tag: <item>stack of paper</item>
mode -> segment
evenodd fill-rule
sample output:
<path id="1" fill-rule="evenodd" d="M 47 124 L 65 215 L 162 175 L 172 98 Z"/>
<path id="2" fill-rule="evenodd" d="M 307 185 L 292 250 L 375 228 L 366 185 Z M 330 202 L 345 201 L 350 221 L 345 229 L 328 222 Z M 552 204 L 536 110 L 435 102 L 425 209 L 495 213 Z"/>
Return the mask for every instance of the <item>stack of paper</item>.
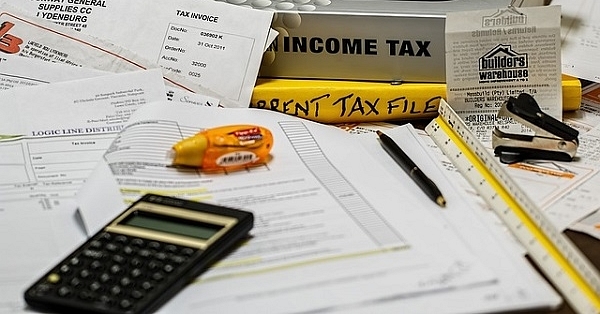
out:
<path id="1" fill-rule="evenodd" d="M 0 127 L 0 206 L 2 247 L 6 249 L 0 268 L 0 312 L 26 312 L 21 292 L 48 268 L 143 193 L 154 192 L 238 207 L 252 211 L 257 217 L 251 240 L 182 291 L 159 311 L 167 313 L 203 312 L 288 313 L 313 312 L 373 313 L 442 313 L 487 312 L 557 306 L 562 300 L 530 266 L 519 249 L 481 208 L 479 198 L 454 183 L 458 180 L 444 171 L 414 129 L 406 126 L 389 131 L 439 186 L 449 203 L 444 210 L 423 196 L 422 192 L 382 150 L 374 134 L 352 135 L 338 128 L 263 110 L 219 107 L 247 107 L 263 48 L 272 40 L 271 13 L 207 1 L 179 0 L 171 2 L 131 0 L 124 1 L 91 1 L 85 4 L 45 4 L 8 1 L 20 9 L 3 6 L 0 15 L 2 42 L 0 64 L 0 110 L 3 121 Z M 208 174 L 171 168 L 164 155 L 174 142 L 208 127 L 239 123 L 259 124 L 272 130 L 275 140 L 270 163 L 242 172 Z M 56 20 L 80 32 L 44 21 Z"/>

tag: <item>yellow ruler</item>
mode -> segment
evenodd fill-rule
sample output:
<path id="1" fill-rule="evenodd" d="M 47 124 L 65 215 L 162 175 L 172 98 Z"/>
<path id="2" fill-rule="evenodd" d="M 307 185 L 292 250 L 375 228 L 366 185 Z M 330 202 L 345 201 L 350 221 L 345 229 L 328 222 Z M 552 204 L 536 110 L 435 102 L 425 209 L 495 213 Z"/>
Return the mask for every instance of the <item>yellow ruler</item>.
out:
<path id="1" fill-rule="evenodd" d="M 469 129 L 462 120 L 445 101 L 441 100 L 439 108 L 439 116 L 427 125 L 426 131 L 463 175 L 484 199 L 525 248 L 532 259 L 560 292 L 574 310 L 580 313 L 600 313 L 600 276 L 598 271 L 567 237 L 554 227 L 535 204 L 518 186 L 509 176 L 497 159 L 493 156 Z"/>

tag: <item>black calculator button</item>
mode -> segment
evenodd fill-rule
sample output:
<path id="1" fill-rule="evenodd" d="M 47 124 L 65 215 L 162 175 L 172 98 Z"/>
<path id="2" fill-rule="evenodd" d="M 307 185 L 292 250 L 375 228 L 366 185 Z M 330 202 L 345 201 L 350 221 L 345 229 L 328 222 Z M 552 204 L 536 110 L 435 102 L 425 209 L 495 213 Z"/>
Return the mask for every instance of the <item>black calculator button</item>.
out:
<path id="1" fill-rule="evenodd" d="M 143 281 L 145 282 L 142 282 L 140 286 L 143 290 L 148 291 L 152 290 L 154 288 L 154 284 L 152 284 L 152 283 L 148 281 Z"/>
<path id="2" fill-rule="evenodd" d="M 128 287 L 132 285 L 133 283 L 133 281 L 128 277 L 123 277 L 119 280 L 119 284 L 124 287 Z"/>
<path id="3" fill-rule="evenodd" d="M 152 250 L 159 250 L 161 247 L 160 243 L 159 243 L 155 241 L 150 241 L 152 242 L 149 242 L 147 247 Z"/>
<path id="4" fill-rule="evenodd" d="M 98 299 L 99 302 L 104 305 L 111 306 L 114 304 L 115 304 L 115 299 L 112 297 L 108 295 L 101 295 Z"/>
<path id="5" fill-rule="evenodd" d="M 131 241 L 132 246 L 133 245 L 136 246 L 141 247 L 145 246 L 145 241 L 141 239 L 137 238 L 136 238 Z"/>
<path id="6" fill-rule="evenodd" d="M 107 243 L 104 248 L 109 252 L 113 252 L 112 253 L 119 251 L 120 247 L 117 245 L 113 243 Z"/>
<path id="7" fill-rule="evenodd" d="M 141 291 L 136 289 L 131 291 L 130 295 L 133 299 L 137 299 L 137 300 L 141 299 L 146 295 Z"/>
<path id="8" fill-rule="evenodd" d="M 102 259 L 105 255 L 106 254 L 99 250 L 85 249 L 82 253 L 83 256 L 89 258 L 98 260 Z"/>
<path id="9" fill-rule="evenodd" d="M 50 273 L 46 278 L 46 280 L 48 283 L 55 284 L 60 282 L 61 278 L 61 276 L 59 274 L 55 273 Z"/>
<path id="10" fill-rule="evenodd" d="M 177 264 L 181 264 L 185 262 L 186 260 L 186 258 L 182 256 L 176 255 L 172 255 L 170 259 L 173 263 Z"/>
<path id="11" fill-rule="evenodd" d="M 158 282 L 158 281 L 162 281 L 165 277 L 164 273 L 160 272 L 156 272 L 151 275 L 151 277 L 152 279 Z"/>
<path id="12" fill-rule="evenodd" d="M 67 274 L 71 272 L 71 267 L 69 265 L 66 264 L 62 265 L 59 269 L 60 273 L 65 274 Z"/>
<path id="13" fill-rule="evenodd" d="M 167 259 L 168 255 L 166 253 L 162 252 L 157 252 L 154 256 L 155 259 L 163 261 L 163 260 Z"/>
<path id="14" fill-rule="evenodd" d="M 174 272 L 172 271 L 176 268 L 170 264 L 166 264 L 165 266 L 164 264 L 163 270 L 165 273 L 169 273 Z"/>
<path id="15" fill-rule="evenodd" d="M 93 249 L 99 249 L 103 247 L 103 243 L 101 241 L 97 240 L 94 240 L 90 242 L 89 247 Z"/>
<path id="16" fill-rule="evenodd" d="M 150 257 L 152 253 L 151 252 L 150 250 L 146 249 L 142 249 L 138 251 L 138 255 L 145 258 Z"/>
<path id="17" fill-rule="evenodd" d="M 130 276 L 133 278 L 137 278 L 143 275 L 143 273 L 141 269 L 139 268 L 135 268 L 130 271 Z"/>
<path id="18" fill-rule="evenodd" d="M 95 260 L 91 262 L 89 266 L 90 269 L 95 271 L 103 269 L 104 265 L 99 261 Z"/>
<path id="19" fill-rule="evenodd" d="M 35 289 L 34 293 L 38 295 L 44 295 L 51 291 L 52 289 L 52 285 L 43 283 L 36 286 Z"/>
<path id="20" fill-rule="evenodd" d="M 125 310 L 130 308 L 134 305 L 133 304 L 130 300 L 126 299 L 124 299 L 120 301 L 119 304 L 120 307 Z"/>
<path id="21" fill-rule="evenodd" d="M 177 252 L 177 247 L 174 245 L 170 245 L 170 244 L 165 246 L 164 251 L 169 253 L 173 253 Z"/>
<path id="22" fill-rule="evenodd" d="M 190 257 L 191 256 L 195 253 L 195 250 L 194 250 L 190 248 L 183 248 L 181 251 L 181 253 L 182 255 Z"/>
<path id="23" fill-rule="evenodd" d="M 105 283 L 110 282 L 110 280 L 113 278 L 107 273 L 102 273 L 98 278 L 98 279 L 101 283 Z"/>
<path id="24" fill-rule="evenodd" d="M 130 265 L 133 267 L 140 267 L 145 263 L 139 258 L 132 258 L 130 261 Z"/>
<path id="25" fill-rule="evenodd" d="M 73 290 L 69 287 L 65 286 L 61 286 L 57 291 L 57 294 L 62 297 L 68 297 L 72 295 L 73 294 Z"/>
<path id="26" fill-rule="evenodd" d="M 116 264 L 114 265 L 112 265 L 109 270 L 110 272 L 111 273 L 115 275 L 119 275 L 123 273 L 124 271 L 122 267 Z"/>
<path id="27" fill-rule="evenodd" d="M 124 244 L 128 242 L 128 238 L 126 236 L 122 235 L 119 235 L 114 238 L 115 242 L 119 243 Z"/>
<path id="28" fill-rule="evenodd" d="M 125 263 L 126 259 L 121 255 L 115 254 L 117 255 L 113 255 L 112 260 L 112 261 L 116 263 L 121 264 Z"/>
<path id="29" fill-rule="evenodd" d="M 149 270 L 156 270 L 161 268 L 162 267 L 162 263 L 159 261 L 153 260 L 149 262 L 147 266 Z"/>
<path id="30" fill-rule="evenodd" d="M 73 266 L 79 266 L 81 264 L 81 260 L 77 257 L 74 257 L 70 259 L 69 264 Z"/>
<path id="31" fill-rule="evenodd" d="M 73 277 L 69 282 L 69 285 L 75 288 L 81 288 L 83 285 L 83 281 L 77 277 Z"/>
<path id="32" fill-rule="evenodd" d="M 116 285 L 114 286 L 112 286 L 109 291 L 112 295 L 117 296 L 121 295 L 122 291 L 122 288 L 120 286 Z"/>
<path id="33" fill-rule="evenodd" d="M 127 245 L 122 248 L 122 252 L 127 255 L 132 255 L 136 253 L 136 250 L 132 247 Z"/>
<path id="34" fill-rule="evenodd" d="M 93 292 L 97 292 L 102 290 L 103 286 L 100 282 L 96 281 L 93 281 L 89 286 L 89 290 Z"/>
<path id="35" fill-rule="evenodd" d="M 91 277 L 92 275 L 92 274 L 89 270 L 85 269 L 84 269 L 79 272 L 79 277 L 83 279 L 87 279 Z"/>

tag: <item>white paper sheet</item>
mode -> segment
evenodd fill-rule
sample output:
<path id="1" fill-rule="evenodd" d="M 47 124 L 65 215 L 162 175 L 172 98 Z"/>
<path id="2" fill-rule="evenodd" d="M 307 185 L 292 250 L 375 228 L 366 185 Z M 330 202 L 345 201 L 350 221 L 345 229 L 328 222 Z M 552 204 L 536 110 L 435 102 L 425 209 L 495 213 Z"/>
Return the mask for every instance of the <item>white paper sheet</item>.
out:
<path id="1" fill-rule="evenodd" d="M 580 134 L 584 134 L 599 125 L 600 125 L 600 83 L 593 83 L 581 89 L 582 98 L 580 108 L 581 109 L 575 111 L 565 112 L 563 116 L 563 122 L 580 132 Z"/>
<path id="2" fill-rule="evenodd" d="M 47 271 L 52 266 L 65 256 L 78 245 L 84 241 L 86 237 L 81 227 L 75 219 L 71 204 L 70 204 L 59 210 L 53 211 L 24 212 L 7 214 L 3 213 L 0 222 L 0 247 L 2 247 L 2 258 L 0 262 L 0 313 L 13 313 L 32 312 L 25 307 L 23 295 L 24 290 Z"/>
<path id="3" fill-rule="evenodd" d="M 423 295 L 410 298 L 386 299 L 352 308 L 344 308 L 343 313 L 463 313 L 467 312 L 476 313 L 513 310 L 536 307 L 544 307 L 553 308 L 560 304 L 561 298 L 524 257 L 523 251 L 514 241 L 483 201 L 473 193 L 467 181 L 449 163 L 440 150 L 424 132 L 420 133 L 408 125 L 384 131 L 389 135 L 402 147 L 411 147 L 405 151 L 413 160 L 418 161 L 419 166 L 428 170 L 427 174 L 443 191 L 451 191 L 444 194 L 450 208 L 438 212 L 452 229 L 459 233 L 461 238 L 481 260 L 498 274 L 498 279 L 494 285 L 481 286 L 435 295 Z M 402 170 L 390 159 L 380 153 L 371 133 L 360 137 L 361 143 L 391 171 L 396 170 L 396 175 L 402 175 Z M 421 192 L 415 187 L 414 193 Z"/>
<path id="4" fill-rule="evenodd" d="M 0 90 L 18 87 L 25 87 L 43 84 L 74 80 L 112 74 L 113 73 L 84 67 L 69 66 L 65 64 L 44 61 L 39 59 L 28 58 L 15 55 L 5 55 L 0 58 Z M 193 93 L 183 89 L 165 85 L 167 100 L 188 103 L 205 106 L 219 106 L 220 100 L 217 98 L 197 93 Z"/>
<path id="5" fill-rule="evenodd" d="M 597 82 L 600 82 L 600 38 L 598 38 L 598 31 L 600 24 L 597 17 L 600 12 L 600 7 L 596 1 L 592 0 L 552 0 L 552 5 L 561 5 L 561 27 L 562 49 L 562 72 L 577 77 Z"/>
<path id="6" fill-rule="evenodd" d="M 108 3 L 107 9 L 95 12 L 83 32 L 102 38 L 108 38 L 113 42 L 155 62 L 165 68 L 181 75 L 228 98 L 238 107 L 248 107 L 270 29 L 273 12 L 258 10 L 230 5 L 214 1 L 182 0 L 156 1 L 140 0 L 114 1 Z M 110 23 L 116 20 L 120 23 Z"/>
<path id="7" fill-rule="evenodd" d="M 0 52 L 38 59 L 48 62 L 62 63 L 73 66 L 82 66 L 109 72 L 116 73 L 156 68 L 160 68 L 159 65 L 123 48 L 106 41 L 33 17 L 12 6 L 2 3 L 0 7 L 0 24 L 2 25 L 1 36 Z M 186 91 L 208 96 L 225 101 L 223 96 L 186 79 L 181 75 L 165 70 L 163 74 L 166 85 L 174 89 L 182 89 Z M 30 4 L 37 5 L 37 2 L 27 2 L 19 1 L 15 4 Z"/>
<path id="8" fill-rule="evenodd" d="M 150 70 L 108 75 L 79 80 L 0 91 L 0 99 L 11 99 L 0 103 L 0 112 L 3 118 L 0 128 L 0 134 L 9 135 L 18 135 L 19 137 L 0 137 L 0 169 L 3 174 L 0 178 L 0 215 L 13 211 L 33 211 L 52 209 L 65 200 L 72 199 L 80 186 L 84 182 L 114 138 L 132 113 L 144 103 L 166 99 L 165 89 L 160 69 Z"/>
<path id="9" fill-rule="evenodd" d="M 109 74 L 109 72 L 88 68 L 76 67 L 52 63 L 30 58 L 21 57 L 16 55 L 5 54 L 0 56 L 0 90 L 9 89 L 17 87 L 25 87 L 43 84 L 88 78 Z"/>
<path id="10" fill-rule="evenodd" d="M 515 97 L 524 92 L 534 97 L 543 112 L 561 121 L 562 115 L 561 97 L 560 44 L 560 8 L 556 6 L 538 6 L 519 8 L 502 8 L 495 10 L 452 12 L 447 13 L 445 33 L 447 100 L 454 110 L 458 113 L 475 135 L 483 142 L 491 142 L 491 132 L 496 126 L 505 132 L 531 134 L 531 130 L 524 127 L 512 119 L 497 117 L 498 110 L 509 97 Z"/>
<path id="11" fill-rule="evenodd" d="M 125 48 L 154 63 L 193 82 L 212 90 L 230 100 L 238 107 L 248 107 L 265 46 L 267 44 L 273 12 L 230 5 L 213 1 L 183 0 L 112 0 L 98 1 L 96 6 L 73 3 L 40 3 L 32 1 L 11 0 L 12 5 L 23 7 L 29 12 L 49 21 L 54 21 L 80 30 L 84 33 L 104 39 Z M 79 16 L 81 21 L 67 21 L 66 16 L 72 17 Z"/>
<path id="12" fill-rule="evenodd" d="M 574 230 L 581 231 L 600 239 L 600 196 L 597 191 L 600 184 L 600 174 L 597 174 L 579 186 L 572 190 L 550 208 L 551 218 L 555 220 L 564 221 L 566 226 Z M 578 154 L 582 160 L 581 162 L 600 169 L 600 127 L 597 126 L 588 132 L 580 136 L 580 147 Z"/>
<path id="13" fill-rule="evenodd" d="M 89 232 L 94 232 L 125 206 L 99 206 L 97 199 L 107 200 L 112 197 L 132 201 L 144 192 L 162 193 L 253 210 L 257 221 L 250 241 L 175 297 L 163 310 L 167 312 L 187 312 L 220 313 L 238 311 L 261 313 L 267 308 L 273 313 L 329 310 L 331 308 L 389 296 L 408 297 L 415 294 L 437 292 L 478 284 L 483 285 L 493 283 L 495 278 L 477 259 L 473 260 L 470 251 L 439 216 L 440 208 L 428 199 L 419 197 L 409 177 L 396 178 L 379 165 L 355 140 L 353 136 L 339 129 L 264 110 L 252 109 L 220 109 L 180 106 L 169 108 L 155 104 L 140 109 L 121 133 L 98 167 L 78 195 L 80 210 Z M 263 166 L 239 172 L 209 174 L 166 167 L 165 152 L 177 141 L 202 129 L 225 124 L 243 123 L 259 124 L 272 130 L 275 140 L 271 161 Z M 115 180 L 122 196 L 115 196 Z M 142 141 L 140 136 L 153 138 L 152 142 Z"/>

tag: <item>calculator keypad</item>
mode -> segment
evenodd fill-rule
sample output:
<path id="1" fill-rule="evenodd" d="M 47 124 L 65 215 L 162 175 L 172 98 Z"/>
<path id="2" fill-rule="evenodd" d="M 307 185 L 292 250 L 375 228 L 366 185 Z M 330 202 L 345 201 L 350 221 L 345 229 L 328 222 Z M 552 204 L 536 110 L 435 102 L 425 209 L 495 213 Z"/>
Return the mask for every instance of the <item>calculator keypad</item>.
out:
<path id="1" fill-rule="evenodd" d="M 103 232 L 94 238 L 76 254 L 64 260 L 31 290 L 31 294 L 40 297 L 58 297 L 70 302 L 80 302 L 100 308 L 125 312 L 134 311 L 137 303 L 144 303 L 151 300 L 153 292 L 159 285 L 164 284 L 174 279 L 179 268 L 186 264 L 199 249 L 170 244 L 157 241 L 153 241 L 107 232 Z"/>

